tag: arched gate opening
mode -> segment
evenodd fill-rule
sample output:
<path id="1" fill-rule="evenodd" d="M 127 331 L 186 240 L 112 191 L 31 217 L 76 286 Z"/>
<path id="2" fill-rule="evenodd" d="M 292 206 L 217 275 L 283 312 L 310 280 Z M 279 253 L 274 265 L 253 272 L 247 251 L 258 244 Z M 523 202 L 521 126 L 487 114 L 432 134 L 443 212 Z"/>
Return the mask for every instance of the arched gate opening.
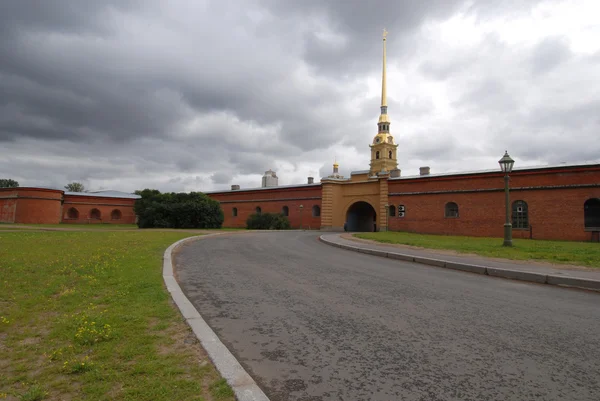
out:
<path id="1" fill-rule="evenodd" d="M 376 231 L 376 213 L 373 207 L 368 202 L 360 201 L 351 205 L 347 212 L 346 219 L 346 231 L 361 232 L 371 232 Z"/>

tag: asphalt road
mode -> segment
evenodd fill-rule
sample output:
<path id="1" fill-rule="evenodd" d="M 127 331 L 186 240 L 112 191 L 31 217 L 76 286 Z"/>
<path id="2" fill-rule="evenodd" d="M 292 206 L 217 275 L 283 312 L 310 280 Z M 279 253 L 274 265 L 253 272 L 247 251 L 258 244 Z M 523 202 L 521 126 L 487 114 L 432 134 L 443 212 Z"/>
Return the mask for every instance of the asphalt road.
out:
<path id="1" fill-rule="evenodd" d="M 183 290 L 208 323 L 272 401 L 295 400 L 311 401 L 324 400 L 474 400 L 600 400 L 600 294 L 501 279 L 380 258 L 331 247 L 318 242 L 316 232 L 275 232 L 271 233 L 247 233 L 209 238 L 184 245 L 175 257 L 178 279 Z"/>

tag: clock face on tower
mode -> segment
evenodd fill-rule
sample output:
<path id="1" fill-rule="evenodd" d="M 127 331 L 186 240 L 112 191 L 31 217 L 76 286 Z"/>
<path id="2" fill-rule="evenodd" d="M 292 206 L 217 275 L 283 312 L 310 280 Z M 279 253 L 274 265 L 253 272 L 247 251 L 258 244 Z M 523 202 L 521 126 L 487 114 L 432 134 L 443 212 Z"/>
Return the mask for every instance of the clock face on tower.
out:
<path id="1" fill-rule="evenodd" d="M 380 142 L 380 138 L 378 136 L 375 140 L 376 143 L 379 143 Z"/>

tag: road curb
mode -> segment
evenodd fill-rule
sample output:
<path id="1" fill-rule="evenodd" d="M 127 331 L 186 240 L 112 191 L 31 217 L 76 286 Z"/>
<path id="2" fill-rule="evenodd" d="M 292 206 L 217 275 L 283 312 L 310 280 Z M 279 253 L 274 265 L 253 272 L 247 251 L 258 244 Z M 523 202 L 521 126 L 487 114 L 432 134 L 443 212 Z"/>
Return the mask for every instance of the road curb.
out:
<path id="1" fill-rule="evenodd" d="M 547 280 L 547 275 L 538 273 L 531 272 L 510 270 L 511 269 L 493 268 L 487 267 L 486 271 L 489 276 L 507 278 L 516 280 L 546 284 Z"/>
<path id="2" fill-rule="evenodd" d="M 552 275 L 548 275 L 540 273 L 491 267 L 431 258 L 378 250 L 338 243 L 324 238 L 325 235 L 320 235 L 319 240 L 325 244 L 348 250 L 396 260 L 400 260 L 433 266 L 502 278 L 529 282 L 596 291 L 600 291 L 600 280 Z"/>
<path id="3" fill-rule="evenodd" d="M 175 279 L 172 258 L 172 252 L 184 243 L 225 234 L 224 232 L 204 235 L 188 237 L 178 241 L 168 247 L 163 256 L 163 280 L 173 300 L 188 324 L 200 342 L 218 371 L 226 380 L 233 390 L 238 401 L 269 401 L 269 399 L 246 371 L 208 325 L 197 310 L 185 295 Z"/>

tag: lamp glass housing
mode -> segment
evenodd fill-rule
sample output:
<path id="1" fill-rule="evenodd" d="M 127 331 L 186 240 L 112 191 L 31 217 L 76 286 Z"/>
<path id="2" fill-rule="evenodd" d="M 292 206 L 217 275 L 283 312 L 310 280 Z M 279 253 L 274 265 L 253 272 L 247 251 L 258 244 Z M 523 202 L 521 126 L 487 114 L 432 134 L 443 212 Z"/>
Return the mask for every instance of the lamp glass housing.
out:
<path id="1" fill-rule="evenodd" d="M 508 154 L 506 150 L 505 153 L 503 157 L 498 162 L 502 171 L 506 174 L 511 172 L 513 168 L 514 164 L 514 161 Z"/>

